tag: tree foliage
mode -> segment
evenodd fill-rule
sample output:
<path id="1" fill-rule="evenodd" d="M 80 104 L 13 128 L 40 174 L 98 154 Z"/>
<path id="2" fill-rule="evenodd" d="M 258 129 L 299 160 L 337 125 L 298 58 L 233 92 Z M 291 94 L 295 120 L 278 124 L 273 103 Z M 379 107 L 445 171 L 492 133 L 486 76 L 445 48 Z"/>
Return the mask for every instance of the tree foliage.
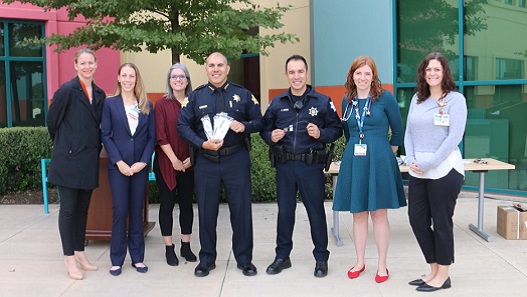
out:
<path id="1" fill-rule="evenodd" d="M 402 50 L 417 50 L 425 54 L 435 50 L 445 51 L 446 56 L 455 56 L 455 54 L 443 48 L 446 44 L 451 45 L 455 44 L 458 38 L 458 14 L 459 8 L 454 4 L 450 4 L 451 1 L 441 0 L 419 1 L 405 0 L 403 1 L 398 1 L 398 10 L 404 12 L 404 16 L 400 20 L 400 31 L 411 33 L 403 35 L 398 45 Z M 488 0 L 466 0 L 464 3 L 464 33 L 470 36 L 474 36 L 479 32 L 487 29 L 485 10 L 484 5 L 488 4 Z"/>
<path id="2" fill-rule="evenodd" d="M 203 63 L 206 56 L 212 52 L 219 51 L 228 56 L 237 57 L 246 52 L 267 55 L 267 48 L 273 47 L 275 42 L 284 43 L 298 41 L 297 35 L 281 32 L 265 35 L 248 33 L 255 28 L 280 29 L 283 25 L 280 21 L 282 15 L 290 8 L 278 5 L 274 7 L 263 7 L 248 0 L 80 0 L 3 0 L 4 3 L 20 2 L 32 4 L 47 10 L 66 8 L 70 21 L 81 15 L 87 20 L 87 24 L 66 35 L 53 34 L 38 41 L 50 45 L 56 45 L 59 52 L 78 46 L 88 46 L 94 49 L 105 47 L 128 52 L 140 52 L 144 50 L 154 53 L 164 50 L 172 50 L 172 62 L 178 62 L 181 54 L 199 63 Z"/>

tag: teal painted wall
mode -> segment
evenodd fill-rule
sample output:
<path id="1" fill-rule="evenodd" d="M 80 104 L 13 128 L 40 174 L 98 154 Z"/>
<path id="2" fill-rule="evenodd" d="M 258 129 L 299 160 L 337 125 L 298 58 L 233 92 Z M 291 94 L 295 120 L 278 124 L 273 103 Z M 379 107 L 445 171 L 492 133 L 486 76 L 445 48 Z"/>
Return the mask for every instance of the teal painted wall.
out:
<path id="1" fill-rule="evenodd" d="M 345 83 L 346 75 L 353 60 L 360 55 L 371 56 L 375 61 L 379 69 L 379 76 L 383 84 L 393 84 L 393 29 L 392 0 L 372 0 L 368 1 L 350 0 L 311 0 L 311 29 L 312 35 L 311 39 L 312 83 L 317 86 L 339 86 Z"/>

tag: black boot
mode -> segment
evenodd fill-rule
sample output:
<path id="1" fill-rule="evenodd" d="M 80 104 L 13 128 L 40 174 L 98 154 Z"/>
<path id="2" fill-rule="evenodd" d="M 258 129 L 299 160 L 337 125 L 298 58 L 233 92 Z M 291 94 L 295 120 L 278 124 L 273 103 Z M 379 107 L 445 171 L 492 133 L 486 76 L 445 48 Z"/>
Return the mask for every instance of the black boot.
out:
<path id="1" fill-rule="evenodd" d="M 191 250 L 190 246 L 190 242 L 182 242 L 181 240 L 181 247 L 180 252 L 181 256 L 185 258 L 187 262 L 196 262 L 197 260 L 196 256 Z"/>
<path id="2" fill-rule="evenodd" d="M 166 255 L 165 253 L 167 264 L 171 266 L 177 266 L 179 263 L 179 261 L 176 255 L 175 250 L 175 245 L 173 244 L 170 246 L 165 246 L 166 248 Z"/>

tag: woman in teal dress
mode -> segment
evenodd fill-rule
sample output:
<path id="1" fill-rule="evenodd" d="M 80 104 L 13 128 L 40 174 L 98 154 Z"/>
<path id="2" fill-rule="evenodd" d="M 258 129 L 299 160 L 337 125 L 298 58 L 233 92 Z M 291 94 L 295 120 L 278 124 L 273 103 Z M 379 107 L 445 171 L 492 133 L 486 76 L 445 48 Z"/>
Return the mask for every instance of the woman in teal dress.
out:
<path id="1" fill-rule="evenodd" d="M 357 259 L 356 263 L 348 272 L 348 278 L 357 278 L 365 268 L 365 254 L 368 229 L 368 216 L 372 219 L 374 236 L 378 252 L 378 265 L 375 280 L 379 283 L 386 281 L 389 275 L 386 263 L 390 234 L 387 209 L 396 209 L 402 206 L 406 206 L 406 201 L 401 176 L 394 153 L 403 141 L 403 128 L 401 116 L 398 105 L 391 93 L 381 88 L 377 68 L 373 59 L 366 56 L 360 56 L 352 64 L 347 74 L 346 91 L 342 106 L 344 131 L 347 141 L 340 168 L 333 206 L 333 210 L 340 211 L 350 211 L 353 215 L 353 235 Z M 391 140 L 387 139 L 390 128 L 392 133 Z"/>

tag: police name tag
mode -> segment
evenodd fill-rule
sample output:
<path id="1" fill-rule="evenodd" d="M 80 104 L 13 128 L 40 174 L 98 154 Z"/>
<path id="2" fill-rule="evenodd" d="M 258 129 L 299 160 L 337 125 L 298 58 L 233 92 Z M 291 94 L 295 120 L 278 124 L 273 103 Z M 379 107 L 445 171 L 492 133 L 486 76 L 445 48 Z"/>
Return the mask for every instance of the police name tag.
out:
<path id="1" fill-rule="evenodd" d="M 434 125 L 441 126 L 449 126 L 450 122 L 450 119 L 448 114 L 442 114 L 436 113 L 438 114 L 434 114 Z"/>
<path id="2" fill-rule="evenodd" d="M 367 145 L 365 144 L 355 144 L 354 149 L 354 155 L 357 156 L 366 156 L 367 150 Z"/>

